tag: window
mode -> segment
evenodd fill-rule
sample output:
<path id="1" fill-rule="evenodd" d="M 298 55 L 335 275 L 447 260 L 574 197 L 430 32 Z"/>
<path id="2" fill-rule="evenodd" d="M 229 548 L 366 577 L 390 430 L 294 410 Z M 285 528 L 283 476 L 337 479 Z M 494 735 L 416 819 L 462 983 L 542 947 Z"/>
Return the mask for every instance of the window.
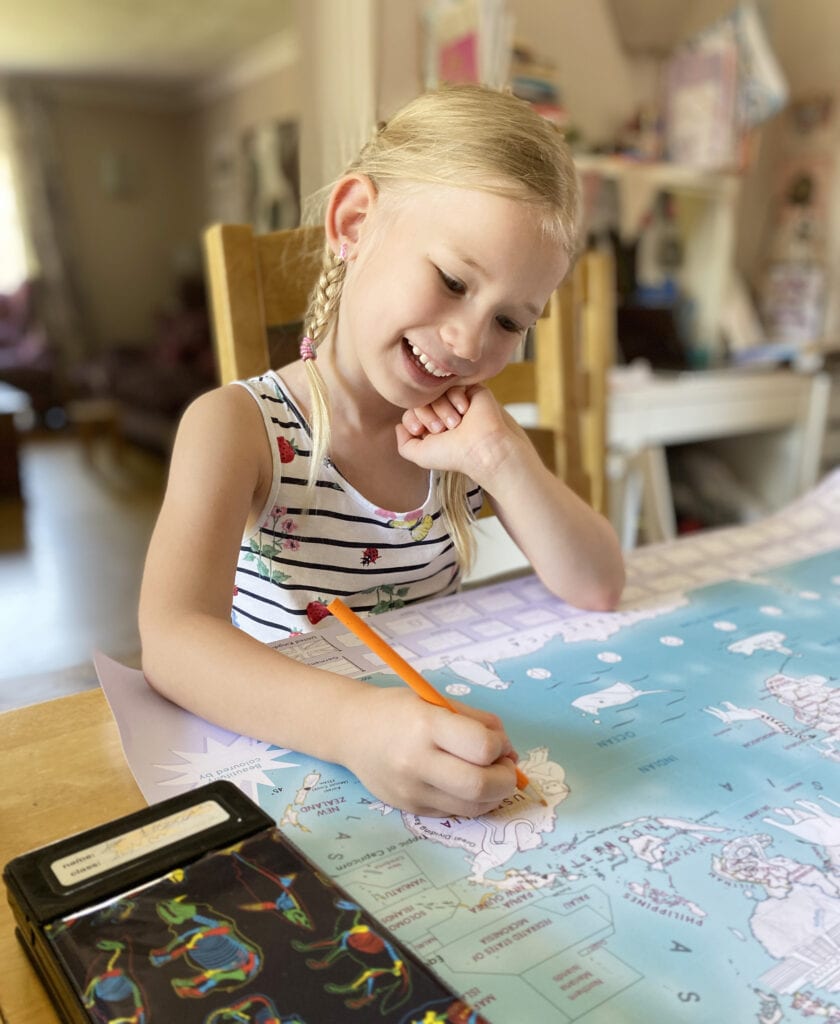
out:
<path id="1" fill-rule="evenodd" d="M 12 291 L 27 277 L 27 260 L 19 205 L 16 193 L 10 150 L 8 121 L 0 98 L 0 293 Z"/>

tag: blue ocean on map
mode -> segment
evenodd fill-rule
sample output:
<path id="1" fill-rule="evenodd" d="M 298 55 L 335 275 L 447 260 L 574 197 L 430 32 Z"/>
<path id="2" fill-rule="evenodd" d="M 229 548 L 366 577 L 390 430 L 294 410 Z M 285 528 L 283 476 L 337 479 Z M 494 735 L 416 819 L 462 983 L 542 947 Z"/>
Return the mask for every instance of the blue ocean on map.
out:
<path id="1" fill-rule="evenodd" d="M 470 821 L 417 818 L 379 804 L 343 769 L 295 755 L 295 767 L 269 772 L 273 786 L 260 786 L 259 799 L 300 846 L 322 864 L 400 939 L 415 948 L 493 1024 L 528 1022 L 745 1022 L 840 1021 L 840 552 L 834 552 L 688 592 L 664 608 L 591 640 L 560 632 L 525 644 L 517 656 L 461 657 L 425 671 L 438 688 L 500 715 L 528 773 L 546 798 L 546 808 L 521 794 L 491 816 Z M 402 685 L 384 672 L 370 678 L 380 685 Z"/>

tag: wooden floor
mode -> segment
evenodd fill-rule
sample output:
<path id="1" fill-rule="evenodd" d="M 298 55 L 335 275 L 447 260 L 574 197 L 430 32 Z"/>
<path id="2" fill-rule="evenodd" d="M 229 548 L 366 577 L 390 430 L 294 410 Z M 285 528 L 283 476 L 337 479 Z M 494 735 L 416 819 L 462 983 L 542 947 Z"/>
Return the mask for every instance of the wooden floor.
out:
<path id="1" fill-rule="evenodd" d="M 145 551 L 162 497 L 166 468 L 162 460 L 125 445 L 118 450 L 104 440 L 87 449 L 71 436 L 55 435 L 24 441 L 21 453 L 21 473 L 24 496 L 22 537 L 16 525 L 13 506 L 0 510 L 0 711 L 96 685 L 89 657 L 96 648 L 128 663 L 138 664 L 137 601 Z"/>

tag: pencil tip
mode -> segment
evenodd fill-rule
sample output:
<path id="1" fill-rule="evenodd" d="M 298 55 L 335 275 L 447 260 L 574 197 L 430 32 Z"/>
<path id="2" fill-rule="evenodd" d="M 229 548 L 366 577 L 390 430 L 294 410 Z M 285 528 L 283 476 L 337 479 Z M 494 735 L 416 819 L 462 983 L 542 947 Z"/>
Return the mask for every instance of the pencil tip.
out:
<path id="1" fill-rule="evenodd" d="M 546 807 L 548 806 L 547 802 L 533 781 L 529 781 L 525 791 L 532 799 Z"/>

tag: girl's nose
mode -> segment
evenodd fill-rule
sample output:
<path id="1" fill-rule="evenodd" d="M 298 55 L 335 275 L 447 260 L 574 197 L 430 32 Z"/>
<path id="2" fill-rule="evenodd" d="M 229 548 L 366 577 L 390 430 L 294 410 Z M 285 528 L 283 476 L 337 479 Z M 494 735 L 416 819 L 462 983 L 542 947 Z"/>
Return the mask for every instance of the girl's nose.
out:
<path id="1" fill-rule="evenodd" d="M 483 347 L 483 333 L 480 327 L 466 318 L 451 318 L 440 329 L 441 339 L 446 347 L 458 358 L 471 362 L 475 362 L 480 358 Z"/>

